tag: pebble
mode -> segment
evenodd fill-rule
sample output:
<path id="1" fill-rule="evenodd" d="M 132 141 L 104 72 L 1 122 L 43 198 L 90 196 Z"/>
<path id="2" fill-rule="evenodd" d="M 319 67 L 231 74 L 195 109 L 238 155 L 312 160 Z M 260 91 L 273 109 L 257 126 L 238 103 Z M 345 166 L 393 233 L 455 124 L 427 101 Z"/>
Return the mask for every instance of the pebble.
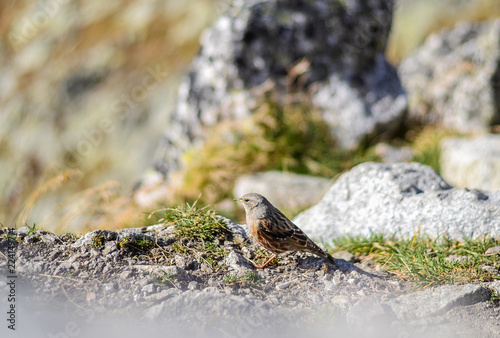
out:
<path id="1" fill-rule="evenodd" d="M 497 254 L 500 255 L 500 246 L 495 246 L 497 247 L 492 247 L 486 250 L 485 254 L 488 255 L 493 255 Z"/>
<path id="2" fill-rule="evenodd" d="M 492 274 L 498 274 L 499 272 L 499 270 L 493 266 L 489 265 L 482 265 L 481 268 L 482 270 Z"/>
<path id="3" fill-rule="evenodd" d="M 124 270 L 126 271 L 121 272 L 120 277 L 124 279 L 126 279 L 130 278 L 133 274 L 133 272 L 129 270 Z"/>
<path id="4" fill-rule="evenodd" d="M 141 290 L 142 293 L 146 296 L 156 292 L 157 287 L 153 284 L 148 284 L 144 286 L 143 286 Z"/>
<path id="5" fill-rule="evenodd" d="M 213 270 L 208 264 L 202 263 L 201 266 L 201 271 L 205 273 L 212 273 L 213 271 Z"/>
<path id="6" fill-rule="evenodd" d="M 118 286 L 114 283 L 106 283 L 102 285 L 104 286 L 103 287 L 106 292 L 110 292 L 115 290 L 117 287 Z"/>
<path id="7" fill-rule="evenodd" d="M 287 289 L 291 284 L 291 282 L 287 282 L 280 284 L 276 286 L 276 289 L 281 290 Z"/>
<path id="8" fill-rule="evenodd" d="M 105 246 L 103 252 L 102 251 L 103 256 L 105 256 L 117 250 L 117 243 L 114 241 L 109 241 L 105 243 Z"/>
<path id="9" fill-rule="evenodd" d="M 192 281 L 188 283 L 187 289 L 190 290 L 197 290 L 199 287 L 199 283 L 195 281 Z"/>
<path id="10" fill-rule="evenodd" d="M 449 256 L 444 258 L 445 261 L 456 262 L 463 262 L 468 260 L 469 259 L 465 256 L 461 256 L 453 254 L 454 255 L 449 255 Z"/>
<path id="11" fill-rule="evenodd" d="M 169 288 L 171 289 L 162 290 L 159 292 L 150 295 L 145 298 L 147 301 L 160 302 L 164 300 L 172 297 L 179 294 L 178 290 L 174 288 Z"/>
<path id="12" fill-rule="evenodd" d="M 351 253 L 347 251 L 338 251 L 340 252 L 335 252 L 332 256 L 336 259 L 342 259 L 348 262 L 354 263 L 354 255 Z"/>

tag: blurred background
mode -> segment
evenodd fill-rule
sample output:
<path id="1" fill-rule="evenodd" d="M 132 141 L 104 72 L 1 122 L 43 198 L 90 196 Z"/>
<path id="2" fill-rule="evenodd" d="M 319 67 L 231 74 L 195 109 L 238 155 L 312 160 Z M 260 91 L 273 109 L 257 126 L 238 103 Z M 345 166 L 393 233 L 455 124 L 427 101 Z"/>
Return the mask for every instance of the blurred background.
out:
<path id="1" fill-rule="evenodd" d="M 134 187 L 150 169 L 173 107 L 180 81 L 198 51 L 200 35 L 227 6 L 227 2 L 210 0 L 165 0 L 161 1 L 113 0 L 107 1 L 83 0 L 18 0 L 0 2 L 0 105 L 0 222 L 5 226 L 19 227 L 26 225 L 58 232 L 80 232 L 96 228 L 120 228 L 126 226 L 140 226 L 148 223 L 148 212 L 175 202 L 160 199 L 148 206 L 139 205 L 132 197 Z M 483 21 L 500 16 L 500 2 L 496 0 L 402 0 L 397 2 L 387 52 L 388 59 L 396 67 L 410 53 L 423 43 L 430 34 L 463 21 Z M 427 137 L 424 142 L 432 142 L 432 137 Z"/>

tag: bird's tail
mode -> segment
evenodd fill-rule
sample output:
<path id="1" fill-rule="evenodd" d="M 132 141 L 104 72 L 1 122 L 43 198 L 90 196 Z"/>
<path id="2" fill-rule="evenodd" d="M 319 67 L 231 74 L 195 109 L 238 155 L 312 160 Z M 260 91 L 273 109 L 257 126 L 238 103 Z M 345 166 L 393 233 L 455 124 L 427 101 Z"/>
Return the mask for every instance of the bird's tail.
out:
<path id="1" fill-rule="evenodd" d="M 336 264 L 335 259 L 328 253 L 324 250 L 319 247 L 315 244 L 314 243 L 310 243 L 313 245 L 307 245 L 309 250 L 308 251 L 320 257 L 326 261 L 334 265 Z"/>
<path id="2" fill-rule="evenodd" d="M 323 250 L 323 254 L 321 257 L 321 255 L 319 256 L 328 262 L 334 265 L 336 265 L 335 259 L 328 253 L 324 251 Z"/>

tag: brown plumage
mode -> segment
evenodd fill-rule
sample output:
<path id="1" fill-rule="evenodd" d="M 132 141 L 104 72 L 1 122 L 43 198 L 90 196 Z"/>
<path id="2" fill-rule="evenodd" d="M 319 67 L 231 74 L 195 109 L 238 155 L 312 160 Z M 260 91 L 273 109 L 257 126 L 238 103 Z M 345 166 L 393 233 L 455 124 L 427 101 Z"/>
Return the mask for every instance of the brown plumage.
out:
<path id="1" fill-rule="evenodd" d="M 261 266 L 256 266 L 256 268 L 262 268 L 275 258 L 277 254 L 294 251 L 306 251 L 318 256 L 331 263 L 336 264 L 334 258 L 315 244 L 304 232 L 293 223 L 280 211 L 271 204 L 266 198 L 259 194 L 255 193 L 250 193 L 234 200 L 242 203 L 246 212 L 246 219 L 250 232 L 257 242 L 273 253 L 269 260 Z"/>

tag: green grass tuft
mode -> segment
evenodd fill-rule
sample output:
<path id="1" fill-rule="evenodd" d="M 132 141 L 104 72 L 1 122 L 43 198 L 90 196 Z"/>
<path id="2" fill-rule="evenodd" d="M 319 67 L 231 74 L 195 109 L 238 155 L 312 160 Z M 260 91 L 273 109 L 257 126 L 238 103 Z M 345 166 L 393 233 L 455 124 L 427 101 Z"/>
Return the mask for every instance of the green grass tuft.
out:
<path id="1" fill-rule="evenodd" d="M 410 239 L 399 239 L 378 234 L 373 234 L 368 237 L 343 237 L 334 241 L 336 251 L 346 250 L 354 254 L 358 261 L 372 260 L 381 265 L 384 270 L 395 275 L 398 279 L 415 283 L 421 287 L 443 284 L 460 284 L 486 282 L 500 279 L 500 275 L 490 273 L 482 269 L 481 265 L 488 265 L 500 269 L 500 255 L 484 255 L 488 248 L 500 245 L 500 240 L 492 238 L 468 239 L 463 241 L 451 240 L 445 237 L 437 239 L 416 235 Z M 450 256 L 464 257 L 462 261 L 446 260 Z"/>
<path id="2" fill-rule="evenodd" d="M 231 231 L 227 229 L 224 223 L 215 212 L 207 207 L 199 208 L 194 205 L 188 205 L 169 209 L 165 212 L 165 216 L 161 221 L 167 226 L 174 226 L 176 242 L 173 243 L 174 250 L 179 253 L 196 253 L 200 255 L 205 262 L 209 264 L 214 268 L 221 259 L 227 255 L 224 245 L 224 241 L 232 236 Z"/>
<path id="3" fill-rule="evenodd" d="M 27 236 L 31 235 L 33 232 L 37 230 L 36 223 L 33 223 L 33 226 L 29 227 L 31 226 L 25 225 L 29 228 L 29 232 L 28 230 Z"/>

